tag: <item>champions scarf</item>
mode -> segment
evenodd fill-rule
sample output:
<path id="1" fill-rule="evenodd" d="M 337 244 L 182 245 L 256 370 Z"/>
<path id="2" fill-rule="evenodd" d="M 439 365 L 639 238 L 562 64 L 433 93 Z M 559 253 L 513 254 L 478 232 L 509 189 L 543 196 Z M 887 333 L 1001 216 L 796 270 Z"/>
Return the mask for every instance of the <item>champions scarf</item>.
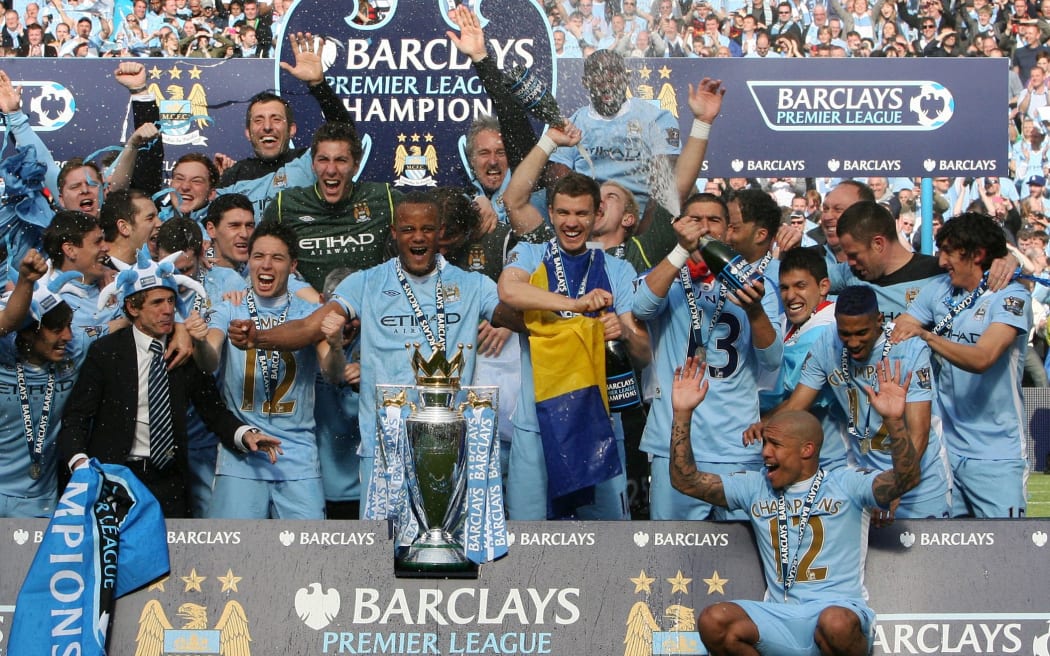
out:
<path id="1" fill-rule="evenodd" d="M 8 651 L 19 656 L 48 656 L 52 654 L 77 654 L 81 656 L 101 656 L 107 653 L 107 638 L 115 600 L 163 576 L 170 571 L 164 519 L 159 504 L 146 488 L 123 466 L 103 465 L 92 459 L 89 465 L 76 470 L 61 497 L 17 598 Z"/>
<path id="2" fill-rule="evenodd" d="M 526 311 L 524 319 L 529 332 L 537 415 L 547 469 L 549 498 L 556 517 L 571 514 L 573 508 L 593 501 L 593 486 L 621 474 L 622 470 L 609 415 L 606 387 L 604 332 L 601 320 L 583 316 L 564 318 L 548 311 Z M 535 286 L 554 292 L 558 283 L 549 249 L 543 262 L 532 275 L 530 281 Z M 604 254 L 598 250 L 588 272 L 584 293 L 596 288 L 610 289 L 604 265 Z"/>

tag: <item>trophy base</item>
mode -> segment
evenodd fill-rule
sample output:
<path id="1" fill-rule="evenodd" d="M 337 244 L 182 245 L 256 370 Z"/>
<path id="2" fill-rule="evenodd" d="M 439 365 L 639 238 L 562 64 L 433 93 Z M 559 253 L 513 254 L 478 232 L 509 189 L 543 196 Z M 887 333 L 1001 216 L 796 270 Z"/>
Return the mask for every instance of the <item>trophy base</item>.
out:
<path id="1" fill-rule="evenodd" d="M 462 546 L 450 539 L 441 530 L 432 530 L 419 538 L 410 546 L 399 548 L 395 553 L 395 576 L 399 578 L 468 578 L 473 579 L 478 577 L 478 566 L 466 558 Z"/>

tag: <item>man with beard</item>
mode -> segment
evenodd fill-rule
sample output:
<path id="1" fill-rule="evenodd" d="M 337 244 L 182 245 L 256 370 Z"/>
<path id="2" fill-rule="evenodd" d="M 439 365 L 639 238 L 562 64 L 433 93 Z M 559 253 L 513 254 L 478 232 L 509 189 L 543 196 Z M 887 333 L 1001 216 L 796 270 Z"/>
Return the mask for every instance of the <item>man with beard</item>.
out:
<path id="1" fill-rule="evenodd" d="M 666 384 L 685 353 L 700 355 L 708 364 L 711 395 L 706 406 L 693 414 L 693 430 L 697 434 L 713 437 L 695 445 L 695 461 L 706 471 L 726 474 L 743 470 L 759 471 L 763 463 L 759 448 L 742 444 L 738 436 L 759 417 L 758 391 L 760 378 L 775 374 L 782 360 L 783 344 L 777 320 L 778 300 L 762 277 L 734 292 L 708 270 L 698 248 L 702 235 L 726 241 L 731 219 L 740 220 L 740 202 L 733 203 L 733 213 L 720 197 L 698 193 L 685 201 L 681 217 L 673 223 L 679 244 L 644 276 L 636 291 L 633 307 L 635 317 L 646 322 L 653 346 L 654 371 L 660 386 L 652 404 L 640 448 L 652 456 L 650 499 L 650 514 L 652 519 L 743 519 L 705 502 L 674 490 L 668 476 L 670 449 L 667 437 L 671 428 L 673 412 Z M 767 230 L 748 226 L 737 228 L 744 244 L 743 232 L 751 232 L 760 241 L 769 239 Z"/>

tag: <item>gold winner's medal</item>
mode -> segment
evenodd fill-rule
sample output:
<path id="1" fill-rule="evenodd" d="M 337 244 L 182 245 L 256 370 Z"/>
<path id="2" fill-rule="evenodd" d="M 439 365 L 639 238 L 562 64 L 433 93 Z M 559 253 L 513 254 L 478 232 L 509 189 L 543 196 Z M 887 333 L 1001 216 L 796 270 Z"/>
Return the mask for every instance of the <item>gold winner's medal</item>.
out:
<path id="1" fill-rule="evenodd" d="M 29 469 L 29 475 L 32 480 L 39 480 L 42 475 L 42 468 L 40 464 L 36 463 L 32 463 Z"/>

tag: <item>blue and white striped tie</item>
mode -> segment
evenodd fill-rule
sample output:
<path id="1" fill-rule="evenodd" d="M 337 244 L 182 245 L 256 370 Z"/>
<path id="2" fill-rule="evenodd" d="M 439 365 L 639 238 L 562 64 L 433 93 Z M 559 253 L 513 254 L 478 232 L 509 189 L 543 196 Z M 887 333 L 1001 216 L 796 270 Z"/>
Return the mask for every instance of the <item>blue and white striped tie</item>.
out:
<path id="1" fill-rule="evenodd" d="M 153 340 L 150 345 L 151 358 L 148 381 L 148 391 L 150 434 L 150 460 L 157 469 L 163 469 L 173 462 L 174 456 L 174 439 L 168 380 L 163 355 L 163 346 L 159 340 Z"/>

